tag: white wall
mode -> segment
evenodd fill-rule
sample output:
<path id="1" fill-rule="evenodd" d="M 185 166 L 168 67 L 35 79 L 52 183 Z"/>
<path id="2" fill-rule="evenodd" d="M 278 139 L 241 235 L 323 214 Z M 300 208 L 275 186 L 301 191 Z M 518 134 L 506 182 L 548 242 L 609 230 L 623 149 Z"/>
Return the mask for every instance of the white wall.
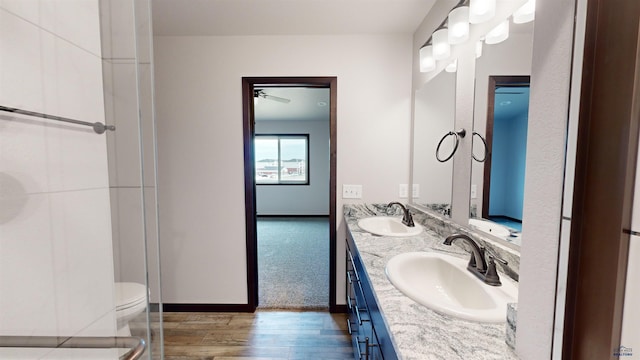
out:
<path id="1" fill-rule="evenodd" d="M 408 182 L 411 69 L 411 36 L 361 36 L 160 37 L 154 39 L 155 52 L 159 163 L 159 193 L 162 248 L 163 295 L 165 303 L 247 303 L 246 269 L 241 77 L 246 76 L 337 76 L 337 182 L 339 193 L 343 183 L 364 185 L 362 202 L 386 202 L 398 199 L 398 184 Z M 345 304 L 344 264 L 340 260 L 344 251 L 345 228 L 342 217 L 342 200 L 338 195 L 337 302 Z"/>
<path id="2" fill-rule="evenodd" d="M 256 121 L 255 134 L 309 134 L 309 155 L 308 168 L 310 177 L 309 185 L 256 185 L 256 210 L 258 215 L 329 215 L 330 146 L 329 119 L 312 121 L 275 120 L 263 121 Z"/>
<path id="3" fill-rule="evenodd" d="M 640 236 L 637 235 L 640 233 L 640 173 L 636 171 L 635 190 L 634 197 L 631 230 L 635 233 L 630 238 L 626 285 L 625 292 L 621 341 L 620 345 L 629 348 L 636 349 L 640 349 L 640 309 L 637 307 L 640 302 Z M 638 155 L 636 169 L 640 168 L 640 151 Z"/>
<path id="4" fill-rule="evenodd" d="M 112 248 L 106 144 L 105 135 L 98 135 L 86 127 L 0 113 L 0 276 L 0 335 L 113 335 L 115 331 Z M 92 122 L 104 122 L 104 112 L 98 1 L 5 1 L 0 1 L 0 104 Z M 50 349 L 35 350 L 30 356 L 42 356 Z"/>
<path id="5" fill-rule="evenodd" d="M 563 199 L 561 233 L 561 237 L 559 246 L 557 283 L 556 287 L 555 316 L 553 336 L 553 348 L 552 359 L 562 359 L 566 291 L 570 242 L 571 224 L 577 143 L 577 138 L 579 115 L 583 57 L 586 26 L 586 0 L 577 0 L 576 5 L 576 20 L 573 49 L 571 88 L 569 110 L 569 123 L 567 131 L 567 142 Z"/>
<path id="6" fill-rule="evenodd" d="M 569 102 L 575 2 L 570 0 L 543 0 L 537 2 L 532 64 L 528 138 L 525 183 L 525 193 L 523 219 L 523 239 L 531 239 L 522 242 L 521 255 L 518 314 L 518 327 L 516 342 L 516 350 L 521 359 L 543 359 L 551 356 L 558 256 L 560 236 L 563 183 Z"/>

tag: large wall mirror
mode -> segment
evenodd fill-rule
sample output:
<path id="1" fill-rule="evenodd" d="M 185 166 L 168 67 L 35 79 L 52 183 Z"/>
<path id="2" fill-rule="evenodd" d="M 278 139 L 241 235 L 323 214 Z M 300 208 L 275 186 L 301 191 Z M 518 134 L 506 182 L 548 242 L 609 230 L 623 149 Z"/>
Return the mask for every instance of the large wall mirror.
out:
<path id="1" fill-rule="evenodd" d="M 426 209 L 432 210 L 446 216 L 451 214 L 453 161 L 440 162 L 436 158 L 436 147 L 440 143 L 440 152 L 445 159 L 453 150 L 455 136 L 449 136 L 439 143 L 443 136 L 454 129 L 456 93 L 455 89 L 456 73 L 443 71 L 415 91 L 414 110 L 413 139 L 413 192 L 412 198 L 414 205 Z"/>
<path id="2" fill-rule="evenodd" d="M 513 14 L 525 4 L 526 0 L 498 1 L 494 17 L 490 21 L 471 24 L 469 38 L 466 42 L 451 47 L 451 55 L 445 60 L 437 60 L 435 70 L 421 72 L 414 64 L 414 92 L 412 182 L 419 190 L 419 194 L 409 192 L 412 205 L 442 215 L 451 215 L 451 219 L 460 225 L 484 231 L 497 241 L 517 250 L 520 240 L 522 214 L 528 114 L 528 83 L 531 71 L 534 22 L 520 18 L 519 23 L 514 23 Z M 436 4 L 441 13 L 431 12 L 414 36 L 414 50 L 417 55 L 435 29 L 455 3 L 438 0 Z M 446 133 L 466 129 L 466 136 L 461 140 L 459 149 L 450 160 L 444 163 L 437 161 L 435 153 L 439 142 Z M 441 149 L 444 159 L 453 147 L 455 137 L 449 137 L 443 144 Z M 444 69 L 457 58 L 457 71 L 450 73 Z M 500 28 L 508 30 L 506 41 L 493 31 Z M 503 201 L 504 206 L 500 207 L 500 198 L 512 200 L 517 192 L 518 201 Z M 487 139 L 490 151 L 485 154 L 485 146 L 481 139 Z M 514 109 L 516 104 L 522 103 L 526 106 Z M 510 181 L 514 177 L 520 179 L 518 183 Z M 514 188 L 509 194 L 501 190 Z M 491 194 L 492 181 L 496 190 Z M 496 164 L 496 170 L 492 171 L 492 163 Z M 509 122 L 512 117 L 520 121 Z M 492 206 L 492 195 L 496 200 Z"/>
<path id="3" fill-rule="evenodd" d="M 480 230 L 519 246 L 521 242 L 522 218 L 528 118 L 529 90 L 532 54 L 533 22 L 523 24 L 511 24 L 511 33 L 508 39 L 498 44 L 484 46 L 482 54 L 476 61 L 475 81 L 474 130 L 486 140 L 489 151 L 485 162 L 477 161 L 484 158 L 484 145 L 478 135 L 473 137 L 473 147 L 470 204 L 470 225 Z"/>

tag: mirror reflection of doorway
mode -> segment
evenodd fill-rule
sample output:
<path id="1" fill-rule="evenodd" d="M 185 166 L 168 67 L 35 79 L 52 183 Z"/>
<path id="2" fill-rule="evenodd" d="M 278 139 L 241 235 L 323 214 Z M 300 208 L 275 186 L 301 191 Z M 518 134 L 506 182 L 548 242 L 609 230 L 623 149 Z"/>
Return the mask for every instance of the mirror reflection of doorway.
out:
<path id="1" fill-rule="evenodd" d="M 489 76 L 487 128 L 486 133 L 490 154 L 485 164 L 484 173 L 484 183 L 482 217 L 514 229 L 522 231 L 522 213 L 523 207 L 528 118 L 530 76 Z"/>

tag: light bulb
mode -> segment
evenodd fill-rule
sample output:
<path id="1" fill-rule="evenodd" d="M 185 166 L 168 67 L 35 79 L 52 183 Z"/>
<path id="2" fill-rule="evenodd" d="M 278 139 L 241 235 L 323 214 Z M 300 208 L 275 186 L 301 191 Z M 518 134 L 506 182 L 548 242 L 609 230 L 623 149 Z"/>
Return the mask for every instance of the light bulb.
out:
<path id="1" fill-rule="evenodd" d="M 437 60 L 442 60 L 448 58 L 450 54 L 450 46 L 448 42 L 448 29 L 444 28 L 440 29 L 433 33 L 432 37 L 433 49 L 433 57 Z"/>
<path id="2" fill-rule="evenodd" d="M 468 40 L 469 36 L 469 6 L 462 6 L 454 9 L 449 13 L 448 18 L 448 26 L 449 30 L 448 35 L 448 40 L 449 44 L 453 45 L 460 44 Z"/>
<path id="3" fill-rule="evenodd" d="M 496 44 L 501 42 L 507 39 L 509 35 L 509 20 L 507 19 L 501 23 L 493 29 L 486 35 L 485 42 L 488 44 Z"/>
<path id="4" fill-rule="evenodd" d="M 481 23 L 489 20 L 493 18 L 495 14 L 496 6 L 496 0 L 470 0 L 469 22 L 473 24 Z"/>
<path id="5" fill-rule="evenodd" d="M 434 70 L 436 66 L 436 62 L 433 56 L 433 45 L 428 45 L 421 48 L 419 52 L 420 62 L 420 72 L 429 72 Z"/>
<path id="6" fill-rule="evenodd" d="M 451 73 L 456 72 L 457 70 L 457 59 L 455 59 L 455 60 L 445 67 L 445 71 Z"/>
<path id="7" fill-rule="evenodd" d="M 513 19 L 514 23 L 520 24 L 528 22 L 533 21 L 535 16 L 535 0 L 528 0 L 525 4 L 513 13 Z"/>

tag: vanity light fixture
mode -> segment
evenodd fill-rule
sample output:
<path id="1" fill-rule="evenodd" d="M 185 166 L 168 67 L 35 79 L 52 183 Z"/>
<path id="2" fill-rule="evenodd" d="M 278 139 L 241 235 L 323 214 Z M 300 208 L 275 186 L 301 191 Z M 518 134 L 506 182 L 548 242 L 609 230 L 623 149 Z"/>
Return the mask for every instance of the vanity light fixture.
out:
<path id="1" fill-rule="evenodd" d="M 432 36 L 433 52 L 433 56 L 435 60 L 442 60 L 447 59 L 450 55 L 450 45 L 448 41 L 448 32 L 449 32 L 447 28 L 440 28 L 434 32 Z"/>
<path id="2" fill-rule="evenodd" d="M 423 46 L 420 50 L 419 54 L 420 60 L 420 72 L 429 72 L 435 70 L 436 66 L 436 61 L 433 56 L 433 46 L 430 44 Z"/>
<path id="3" fill-rule="evenodd" d="M 485 22 L 493 18 L 495 14 L 496 8 L 496 0 L 470 0 L 470 4 L 469 8 L 470 10 L 469 16 L 469 20 L 471 24 L 477 24 Z"/>
<path id="4" fill-rule="evenodd" d="M 535 0 L 528 0 L 525 4 L 513 13 L 513 22 L 517 24 L 527 23 L 534 20 L 535 16 Z"/>
<path id="5" fill-rule="evenodd" d="M 451 73 L 456 72 L 457 70 L 457 59 L 454 59 L 450 64 L 445 67 L 445 71 Z"/>
<path id="6" fill-rule="evenodd" d="M 501 42 L 505 40 L 509 37 L 509 19 L 506 19 L 501 23 L 493 29 L 486 35 L 485 42 L 488 44 L 496 44 Z"/>
<path id="7" fill-rule="evenodd" d="M 454 8 L 449 14 L 448 17 L 448 44 L 455 45 L 463 43 L 468 40 L 469 36 L 469 7 L 465 5 Z"/>

